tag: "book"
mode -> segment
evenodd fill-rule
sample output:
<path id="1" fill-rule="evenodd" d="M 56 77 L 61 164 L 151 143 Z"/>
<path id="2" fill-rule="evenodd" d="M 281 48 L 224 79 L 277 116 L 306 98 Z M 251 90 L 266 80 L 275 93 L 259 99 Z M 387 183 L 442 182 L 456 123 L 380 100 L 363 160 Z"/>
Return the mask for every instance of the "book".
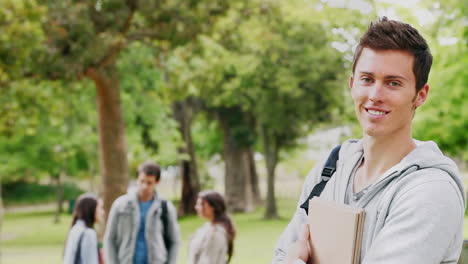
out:
<path id="1" fill-rule="evenodd" d="M 313 256 L 312 263 L 317 264 L 360 264 L 360 259 L 361 241 L 363 230 L 365 217 L 365 213 L 364 209 L 344 204 L 339 204 L 335 202 L 322 199 L 318 197 L 314 197 L 309 202 L 309 210 L 308 221 L 310 233 L 310 238 L 309 238 Z"/>

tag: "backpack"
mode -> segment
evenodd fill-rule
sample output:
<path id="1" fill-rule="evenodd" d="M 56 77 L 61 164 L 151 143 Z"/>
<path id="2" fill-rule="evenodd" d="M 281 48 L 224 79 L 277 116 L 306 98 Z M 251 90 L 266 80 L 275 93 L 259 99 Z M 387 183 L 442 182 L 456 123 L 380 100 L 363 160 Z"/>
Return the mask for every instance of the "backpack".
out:
<path id="1" fill-rule="evenodd" d="M 77 250 L 75 254 L 74 263 L 75 264 L 81 264 L 81 249 L 82 239 L 86 230 L 86 228 L 85 228 L 80 235 L 77 245 Z"/>
<path id="2" fill-rule="evenodd" d="M 306 211 L 306 214 L 308 214 L 309 204 L 309 200 L 313 198 L 314 197 L 319 197 L 326 185 L 333 175 L 336 170 L 336 163 L 339 157 L 339 151 L 342 145 L 338 145 L 333 149 L 328 158 L 322 171 L 321 176 L 321 181 L 317 184 L 314 187 L 306 200 L 300 207 Z"/>
<path id="3" fill-rule="evenodd" d="M 169 218 L 168 214 L 167 201 L 163 199 L 161 202 L 161 208 L 162 210 L 161 215 L 161 219 L 163 226 L 163 238 L 165 247 L 168 251 L 171 246 L 171 240 L 169 236 Z"/>

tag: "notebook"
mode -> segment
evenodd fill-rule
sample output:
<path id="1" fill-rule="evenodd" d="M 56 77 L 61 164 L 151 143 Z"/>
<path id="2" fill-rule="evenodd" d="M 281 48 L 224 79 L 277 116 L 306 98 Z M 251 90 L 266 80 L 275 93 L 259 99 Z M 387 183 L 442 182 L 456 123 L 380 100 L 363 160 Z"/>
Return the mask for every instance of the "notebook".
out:
<path id="1" fill-rule="evenodd" d="M 310 239 L 313 255 L 313 264 L 358 264 L 360 260 L 361 241 L 365 216 L 365 211 L 361 208 L 357 208 L 347 205 L 325 200 L 318 197 L 314 197 L 309 202 L 309 211 L 308 220 L 310 231 Z"/>

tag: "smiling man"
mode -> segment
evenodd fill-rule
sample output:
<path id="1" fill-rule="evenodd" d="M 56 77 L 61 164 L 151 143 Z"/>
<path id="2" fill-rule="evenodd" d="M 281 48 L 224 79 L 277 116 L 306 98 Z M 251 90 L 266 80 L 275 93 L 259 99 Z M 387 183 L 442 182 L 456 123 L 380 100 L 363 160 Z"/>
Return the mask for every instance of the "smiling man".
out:
<path id="1" fill-rule="evenodd" d="M 325 199 L 362 208 L 367 212 L 362 240 L 360 263 L 373 264 L 414 264 L 457 263 L 461 252 L 463 240 L 463 223 L 466 197 L 456 164 L 444 155 L 433 141 L 421 142 L 412 138 L 412 120 L 416 109 L 425 103 L 429 92 L 428 77 L 432 62 L 432 56 L 426 42 L 416 29 L 407 24 L 383 18 L 370 25 L 356 49 L 353 65 L 353 71 L 349 81 L 350 91 L 355 107 L 355 112 L 363 131 L 363 138 L 359 140 L 349 140 L 343 143 L 340 150 L 335 172 L 319 196 Z M 277 242 L 273 263 L 311 263 L 311 251 L 308 243 L 307 212 L 298 206 L 293 218 Z M 304 204 L 315 186 L 320 182 L 327 157 L 308 174 L 298 205 Z"/>

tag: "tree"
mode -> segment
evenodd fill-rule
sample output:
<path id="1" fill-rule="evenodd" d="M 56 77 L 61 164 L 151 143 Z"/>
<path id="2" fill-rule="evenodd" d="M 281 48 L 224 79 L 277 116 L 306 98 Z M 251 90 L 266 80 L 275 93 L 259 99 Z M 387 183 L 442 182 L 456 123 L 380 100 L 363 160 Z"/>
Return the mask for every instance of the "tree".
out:
<path id="1" fill-rule="evenodd" d="M 122 91 L 122 101 L 124 109 L 124 118 L 128 128 L 127 135 L 129 143 L 128 155 L 131 169 L 135 171 L 138 164 L 145 160 L 150 159 L 157 161 L 160 165 L 164 167 L 177 164 L 181 157 L 177 150 L 182 144 L 182 140 L 178 131 L 177 122 L 171 117 L 171 111 L 170 102 L 164 97 L 162 75 L 156 66 L 156 62 L 154 58 L 156 56 L 154 47 L 144 43 L 136 41 L 129 45 L 123 52 L 117 63 L 118 69 L 122 74 L 119 75 Z"/>
<path id="2" fill-rule="evenodd" d="M 11 120 L 11 116 L 17 116 L 18 120 L 5 128 L 0 136 L 0 160 L 5 161 L 0 163 L 0 170 L 6 182 L 14 181 L 19 179 L 27 181 L 34 179 L 40 179 L 44 177 L 50 177 L 55 183 L 57 191 L 57 208 L 55 222 L 59 221 L 60 214 L 63 210 L 64 194 L 64 181 L 66 176 L 83 174 L 88 172 L 89 161 L 96 149 L 88 149 L 88 145 L 95 146 L 93 124 L 88 116 L 89 111 L 93 107 L 86 103 L 90 100 L 75 91 L 82 89 L 79 85 L 68 83 L 68 90 L 63 89 L 64 84 L 57 81 L 52 82 L 46 81 L 34 83 L 27 79 L 25 80 L 11 82 L 0 98 L 8 107 L 8 102 L 14 101 L 19 107 L 3 110 L 5 119 L 0 120 L 2 124 Z"/>
<path id="3" fill-rule="evenodd" d="M 172 116 L 178 123 L 178 130 L 182 138 L 183 144 L 178 149 L 181 156 L 179 163 L 179 174 L 182 181 L 182 193 L 181 202 L 178 209 L 178 215 L 184 215 L 195 213 L 195 205 L 200 188 L 200 182 L 198 173 L 197 160 L 191 131 L 192 123 L 200 107 L 200 101 L 186 90 L 191 88 L 189 83 L 182 81 L 188 79 L 183 74 L 183 69 L 184 63 L 180 61 L 176 62 L 170 58 L 165 58 L 164 65 L 162 70 L 165 76 L 164 89 L 165 93 L 171 102 Z M 170 54 L 179 48 L 174 47 L 167 51 L 166 55 Z M 184 46 L 189 47 L 194 44 L 189 43 Z"/>
<path id="4" fill-rule="evenodd" d="M 254 55 L 259 59 L 254 70 L 241 78 L 244 82 L 243 93 L 251 99 L 249 104 L 243 105 L 244 109 L 249 109 L 255 117 L 262 144 L 262 151 L 265 157 L 268 179 L 265 218 L 278 218 L 274 194 L 275 168 L 279 161 L 279 152 L 295 145 L 297 139 L 304 135 L 321 122 L 331 120 L 332 114 L 340 105 L 342 93 L 336 92 L 342 90 L 343 85 L 339 84 L 341 73 L 344 69 L 341 54 L 331 47 L 331 36 L 327 34 L 327 28 L 315 21 L 298 21 L 294 19 L 288 19 L 287 13 L 283 13 L 279 7 L 270 2 L 271 6 L 267 9 L 263 7 L 262 13 L 245 22 L 238 28 L 242 39 L 255 40 L 250 42 L 244 41 L 245 45 L 240 48 L 241 53 L 246 53 Z M 258 28 L 252 35 L 251 28 Z"/>
<path id="5" fill-rule="evenodd" d="M 173 51 L 168 61 L 168 75 L 170 80 L 174 80 L 172 85 L 176 88 L 181 89 L 186 94 L 197 97 L 201 102 L 203 111 L 208 112 L 208 116 L 216 118 L 223 133 L 223 156 L 225 163 L 225 189 L 228 208 L 232 211 L 244 211 L 253 209 L 252 190 L 250 186 L 250 177 L 251 167 L 248 163 L 254 159 L 249 159 L 249 149 L 254 145 L 253 130 L 247 114 L 235 105 L 236 97 L 228 99 L 224 92 L 224 86 L 228 81 L 229 73 L 225 72 L 227 65 L 223 65 L 226 60 L 227 53 L 220 49 L 216 48 L 217 44 L 213 42 L 208 38 L 203 36 L 196 45 L 181 47 Z M 216 93 L 217 88 L 220 93 Z"/>
<path id="6" fill-rule="evenodd" d="M 94 82 L 96 89 L 99 134 L 100 164 L 102 179 L 105 211 L 108 212 L 114 199 L 126 191 L 128 179 L 128 165 L 126 153 L 125 127 L 123 114 L 121 106 L 119 73 L 116 63 L 121 51 L 131 42 L 137 40 L 150 41 L 160 41 L 161 45 L 179 45 L 190 40 L 201 30 L 199 21 L 209 20 L 223 10 L 228 1 L 186 1 L 178 0 L 162 2 L 147 2 L 143 4 L 135 0 L 125 1 L 121 0 L 101 1 L 49 1 L 45 0 L 40 3 L 47 7 L 47 16 L 43 20 L 44 31 L 47 38 L 47 53 L 41 57 L 41 69 L 36 69 L 44 78 L 53 79 L 73 79 L 86 77 Z"/>
<path id="7" fill-rule="evenodd" d="M 2 1 L 0 8 L 0 28 L 3 34 L 0 40 L 0 84 L 2 92 L 0 94 L 0 145 L 2 146 L 0 154 L 0 176 L 3 182 L 13 179 L 21 174 L 30 175 L 34 177 L 40 177 L 44 174 L 51 175 L 55 173 L 58 166 L 63 166 L 65 162 L 64 157 L 53 161 L 51 157 L 58 158 L 58 155 L 40 156 L 52 148 L 42 139 L 48 139 L 49 133 L 54 131 L 56 135 L 61 135 L 61 128 L 57 120 L 63 117 L 63 109 L 67 109 L 61 103 L 54 100 L 56 95 L 55 88 L 59 83 L 41 81 L 33 72 L 38 64 L 34 64 L 45 51 L 42 44 L 45 40 L 40 21 L 47 10 L 35 1 Z M 43 129 L 46 123 L 48 127 L 55 127 L 51 130 Z M 40 140 L 42 144 L 36 144 Z"/>
<path id="8" fill-rule="evenodd" d="M 276 165 L 280 160 L 280 153 L 294 147 L 298 139 L 322 123 L 336 121 L 338 114 L 344 112 L 343 102 L 346 84 L 345 69 L 351 64 L 346 59 L 355 40 L 351 37 L 361 25 L 349 21 L 363 16 L 358 11 L 329 8 L 322 6 L 321 10 L 300 1 L 293 1 L 286 3 L 277 3 L 272 1 L 250 2 L 249 8 L 241 8 L 236 12 L 229 12 L 227 17 L 219 22 L 216 34 L 200 38 L 204 52 L 201 59 L 192 61 L 192 67 L 212 74 L 204 77 L 201 95 L 213 106 L 220 105 L 241 111 L 250 117 L 254 138 L 259 140 L 265 158 L 268 176 L 267 203 L 266 218 L 277 218 L 274 190 L 274 178 Z M 346 46 L 346 50 L 338 51 L 342 46 Z M 337 16 L 341 19 L 326 19 Z"/>
<path id="9" fill-rule="evenodd" d="M 459 1 L 444 1 L 441 6 L 434 5 L 427 8 L 436 18 L 432 25 L 424 28 L 427 32 L 428 39 L 434 58 L 429 80 L 430 89 L 428 101 L 415 115 L 414 137 L 423 140 L 435 140 L 442 150 L 468 165 L 468 141 L 466 134 L 468 127 L 468 106 L 465 102 L 468 98 L 468 92 L 466 88 L 468 77 L 466 73 L 465 66 L 468 62 L 467 44 L 468 40 L 468 31 L 461 21 L 467 20 L 467 6 Z"/>
<path id="10" fill-rule="evenodd" d="M 179 153 L 189 156 L 180 160 L 179 167 L 179 172 L 182 179 L 182 195 L 178 213 L 181 215 L 191 214 L 195 213 L 195 205 L 200 188 L 200 183 L 197 164 L 191 130 L 191 125 L 197 110 L 197 99 L 190 97 L 180 101 L 176 101 L 172 103 L 173 116 L 179 125 L 179 131 L 183 138 L 184 146 L 179 147 Z"/>

